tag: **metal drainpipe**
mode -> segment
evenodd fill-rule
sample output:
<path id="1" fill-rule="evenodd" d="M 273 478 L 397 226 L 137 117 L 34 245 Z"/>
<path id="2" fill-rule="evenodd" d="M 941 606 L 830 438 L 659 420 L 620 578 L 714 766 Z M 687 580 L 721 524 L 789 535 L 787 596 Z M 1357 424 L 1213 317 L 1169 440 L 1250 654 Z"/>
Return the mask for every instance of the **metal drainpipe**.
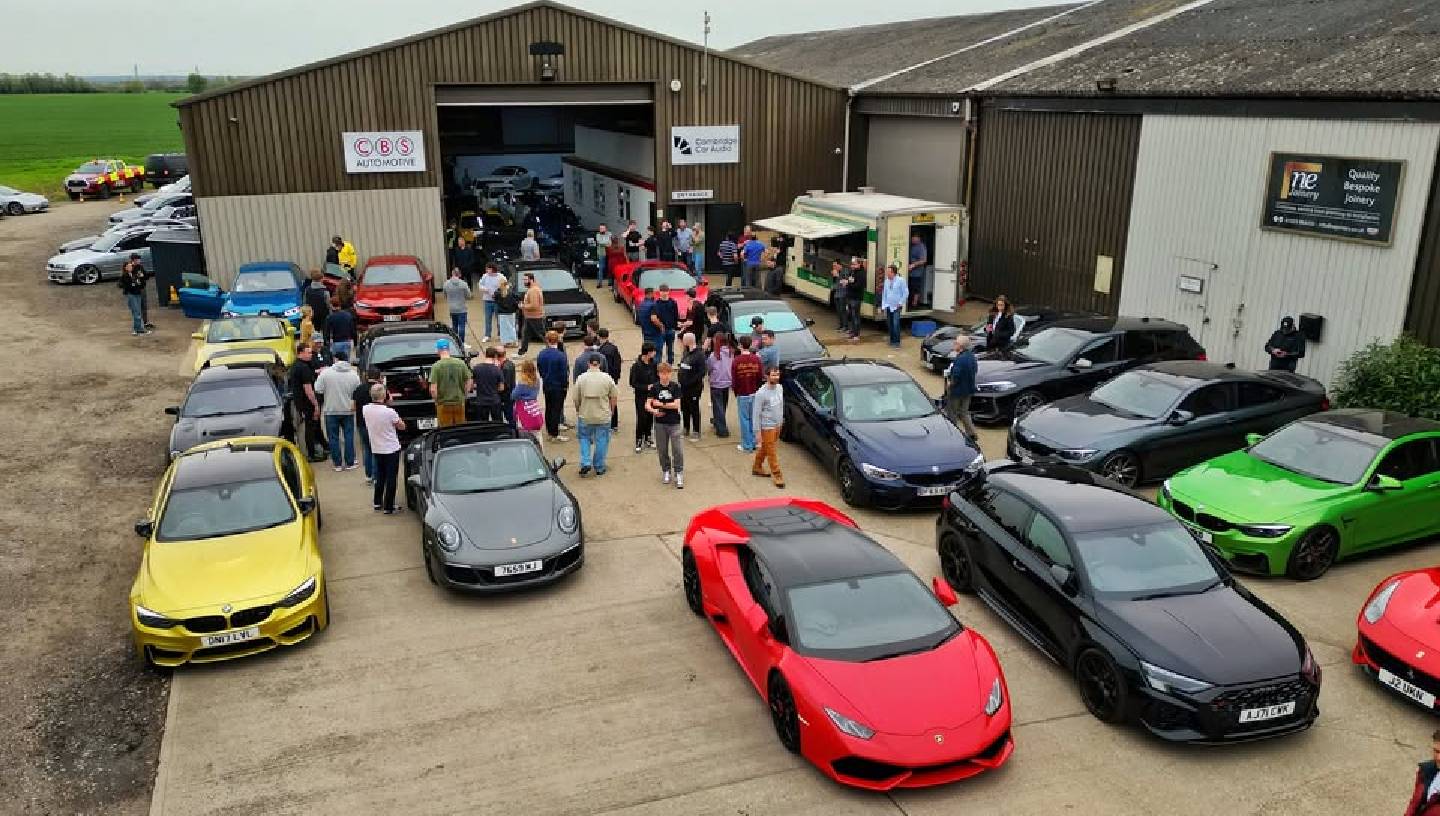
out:
<path id="1" fill-rule="evenodd" d="M 843 144 L 842 151 L 842 179 L 841 192 L 848 192 L 849 182 L 849 159 L 851 135 L 851 123 L 852 107 L 855 94 L 854 89 L 847 89 L 847 99 L 845 111 Z"/>

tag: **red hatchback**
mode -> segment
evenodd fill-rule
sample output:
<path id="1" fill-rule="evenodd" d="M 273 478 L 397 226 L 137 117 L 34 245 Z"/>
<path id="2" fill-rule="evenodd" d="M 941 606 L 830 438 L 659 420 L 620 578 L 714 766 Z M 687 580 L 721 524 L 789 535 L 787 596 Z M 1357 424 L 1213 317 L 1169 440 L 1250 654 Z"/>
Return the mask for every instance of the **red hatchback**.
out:
<path id="1" fill-rule="evenodd" d="M 361 331 L 377 323 L 434 319 L 434 277 L 417 257 L 404 255 L 372 256 L 365 263 L 358 276 L 355 294 L 355 313 Z"/>
<path id="2" fill-rule="evenodd" d="M 1009 694 L 997 657 L 984 637 L 960 624 L 944 607 L 955 603 L 954 591 L 939 577 L 929 589 L 896 557 L 857 529 L 852 519 L 817 500 L 781 498 L 728 504 L 701 511 L 689 523 L 682 552 L 682 580 L 687 606 L 710 623 L 768 705 L 779 740 L 785 749 L 802 755 L 829 777 L 848 785 L 877 790 L 935 785 L 970 777 L 1003 764 L 1013 751 Z"/>

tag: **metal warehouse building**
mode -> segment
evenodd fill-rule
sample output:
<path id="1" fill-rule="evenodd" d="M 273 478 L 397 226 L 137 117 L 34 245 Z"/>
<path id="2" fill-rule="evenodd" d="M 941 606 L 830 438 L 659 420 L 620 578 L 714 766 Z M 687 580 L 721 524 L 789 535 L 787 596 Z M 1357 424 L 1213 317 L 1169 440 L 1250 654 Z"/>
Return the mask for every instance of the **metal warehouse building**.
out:
<path id="1" fill-rule="evenodd" d="M 1321 317 L 1300 371 L 1330 383 L 1343 359 L 1373 339 L 1389 340 L 1405 329 L 1440 345 L 1440 193 L 1435 183 L 1440 124 L 1440 7 L 1390 0 L 1102 0 L 1090 3 L 769 38 L 737 48 L 735 54 L 850 88 L 850 184 L 964 204 L 972 210 L 968 292 L 985 299 L 1004 292 L 1016 301 L 1178 320 L 1189 325 L 1215 360 L 1263 368 L 1263 344 L 1283 314 Z"/>
<path id="2" fill-rule="evenodd" d="M 306 267 L 318 266 L 330 235 L 352 236 L 362 256 L 399 253 L 420 256 L 433 270 L 444 267 L 443 226 L 464 183 L 508 161 L 546 168 L 563 177 L 565 196 L 592 227 L 603 221 L 616 230 L 630 217 L 647 224 L 656 212 L 705 222 L 711 253 L 723 234 L 750 219 L 787 211 L 794 196 L 808 189 L 837 189 L 841 183 L 846 93 L 837 85 L 795 76 L 548 2 L 535 2 L 431 32 L 184 99 L 178 104 L 204 234 L 207 265 L 224 283 L 240 263 L 264 259 L 292 260 Z"/>

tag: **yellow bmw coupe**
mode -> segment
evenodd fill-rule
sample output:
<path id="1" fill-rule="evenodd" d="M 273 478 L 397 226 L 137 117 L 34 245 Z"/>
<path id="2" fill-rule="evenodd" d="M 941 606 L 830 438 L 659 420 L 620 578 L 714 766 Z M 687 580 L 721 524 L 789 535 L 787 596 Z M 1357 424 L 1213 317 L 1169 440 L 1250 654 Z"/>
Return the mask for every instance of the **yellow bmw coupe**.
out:
<path id="1" fill-rule="evenodd" d="M 147 517 L 136 524 L 136 533 L 145 538 L 142 562 L 129 596 L 136 651 L 141 659 L 160 667 L 230 659 L 299 643 L 328 625 L 329 610 L 318 537 L 322 519 L 311 468 L 294 444 L 273 437 L 243 437 L 199 445 L 178 456 L 165 473 Z"/>
<path id="2" fill-rule="evenodd" d="M 295 330 L 287 321 L 272 316 L 245 316 L 212 319 L 206 322 L 200 331 L 193 333 L 192 338 L 203 341 L 196 354 L 194 370 L 199 372 L 213 356 L 220 353 L 241 350 L 267 352 L 273 352 L 287 368 L 294 363 L 296 339 Z"/>

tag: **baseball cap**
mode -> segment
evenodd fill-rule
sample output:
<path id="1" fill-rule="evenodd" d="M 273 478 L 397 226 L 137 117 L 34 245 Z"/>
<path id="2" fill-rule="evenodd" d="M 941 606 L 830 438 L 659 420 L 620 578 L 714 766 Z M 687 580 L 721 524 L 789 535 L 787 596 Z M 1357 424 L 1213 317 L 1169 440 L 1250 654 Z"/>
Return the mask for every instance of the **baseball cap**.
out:
<path id="1" fill-rule="evenodd" d="M 450 340 L 443 338 L 437 340 L 435 346 L 437 351 L 444 350 L 450 350 Z"/>

